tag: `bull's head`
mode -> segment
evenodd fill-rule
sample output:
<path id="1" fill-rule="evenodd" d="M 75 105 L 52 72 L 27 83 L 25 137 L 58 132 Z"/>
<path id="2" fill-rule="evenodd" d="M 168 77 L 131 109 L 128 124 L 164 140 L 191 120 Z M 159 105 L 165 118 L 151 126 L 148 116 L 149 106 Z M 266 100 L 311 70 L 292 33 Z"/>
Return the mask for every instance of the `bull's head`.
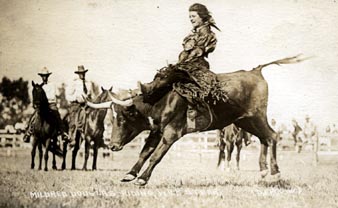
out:
<path id="1" fill-rule="evenodd" d="M 87 106 L 98 109 L 99 108 L 111 108 L 113 112 L 113 118 L 114 116 L 113 122 L 111 139 L 109 147 L 112 151 L 118 151 L 120 150 L 140 133 L 144 130 L 149 129 L 149 122 L 146 116 L 140 113 L 140 112 L 133 103 L 133 99 L 124 100 L 126 101 L 120 100 L 114 97 L 111 97 L 112 101 L 108 102 L 101 103 L 95 104 L 87 101 Z"/>

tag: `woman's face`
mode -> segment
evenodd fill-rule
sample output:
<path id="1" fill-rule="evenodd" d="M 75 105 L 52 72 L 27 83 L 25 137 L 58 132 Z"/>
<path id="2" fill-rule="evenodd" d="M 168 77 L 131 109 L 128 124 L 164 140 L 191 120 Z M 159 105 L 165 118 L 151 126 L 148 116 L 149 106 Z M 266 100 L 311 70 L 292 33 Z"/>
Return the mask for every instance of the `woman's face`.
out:
<path id="1" fill-rule="evenodd" d="M 202 18 L 200 17 L 196 11 L 190 11 L 189 14 L 189 18 L 192 24 L 193 28 L 196 28 L 203 24 Z"/>

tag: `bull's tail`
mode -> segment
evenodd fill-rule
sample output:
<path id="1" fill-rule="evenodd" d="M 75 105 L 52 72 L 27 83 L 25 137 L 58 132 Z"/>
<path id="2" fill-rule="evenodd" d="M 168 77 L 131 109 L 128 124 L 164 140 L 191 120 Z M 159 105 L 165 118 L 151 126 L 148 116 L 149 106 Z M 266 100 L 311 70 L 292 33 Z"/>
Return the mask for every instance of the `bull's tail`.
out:
<path id="1" fill-rule="evenodd" d="M 293 64 L 301 62 L 306 60 L 312 57 L 302 58 L 299 57 L 303 54 L 300 54 L 292 57 L 289 57 L 282 59 L 277 60 L 266 64 L 260 65 L 253 69 L 253 70 L 257 71 L 261 71 L 264 67 L 275 64 L 281 66 L 279 65 L 288 64 Z"/>

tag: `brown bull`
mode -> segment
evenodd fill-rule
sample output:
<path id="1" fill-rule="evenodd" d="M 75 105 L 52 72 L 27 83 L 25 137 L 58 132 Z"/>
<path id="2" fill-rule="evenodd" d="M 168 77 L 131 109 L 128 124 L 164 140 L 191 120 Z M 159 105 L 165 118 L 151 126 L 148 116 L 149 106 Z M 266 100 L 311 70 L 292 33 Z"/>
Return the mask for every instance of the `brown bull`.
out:
<path id="1" fill-rule="evenodd" d="M 194 132 L 220 129 L 233 123 L 237 126 L 258 137 L 261 143 L 261 149 L 259 161 L 260 170 L 263 177 L 267 175 L 268 169 L 266 160 L 268 148 L 270 146 L 271 159 L 270 163 L 271 175 L 279 175 L 279 170 L 276 159 L 276 150 L 277 136 L 275 132 L 269 125 L 267 121 L 268 86 L 261 72 L 262 68 L 272 64 L 287 64 L 300 62 L 297 56 L 279 60 L 259 66 L 250 71 L 246 71 L 242 70 L 231 73 L 223 73 L 217 75 L 218 80 L 225 83 L 223 89 L 229 97 L 229 102 L 219 102 L 214 105 L 209 106 L 214 113 L 214 117 L 207 129 L 195 129 L 188 132 L 186 114 L 189 105 L 188 101 L 173 90 L 168 93 L 153 105 L 144 103 L 142 95 L 126 100 L 120 100 L 114 99 L 110 102 L 95 104 L 88 102 L 88 105 L 94 108 L 108 108 L 112 107 L 115 112 L 115 118 L 113 124 L 113 132 L 111 140 L 111 150 L 118 151 L 144 130 L 153 129 L 150 134 L 140 154 L 139 159 L 122 181 L 130 181 L 135 179 L 147 159 L 150 157 L 149 165 L 138 179 L 136 185 L 144 185 L 148 182 L 153 170 L 173 144 L 185 134 Z"/>

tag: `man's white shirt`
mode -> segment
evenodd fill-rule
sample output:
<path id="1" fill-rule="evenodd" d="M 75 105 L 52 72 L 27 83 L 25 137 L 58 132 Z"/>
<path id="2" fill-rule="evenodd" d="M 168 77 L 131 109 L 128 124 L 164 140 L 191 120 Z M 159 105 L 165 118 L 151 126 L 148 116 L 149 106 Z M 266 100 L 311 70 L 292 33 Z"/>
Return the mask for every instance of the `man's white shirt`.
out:
<path id="1" fill-rule="evenodd" d="M 55 84 L 54 84 L 50 82 L 47 82 L 49 83 L 43 85 L 42 87 L 45 92 L 49 103 L 56 103 L 56 88 Z"/>
<path id="2" fill-rule="evenodd" d="M 84 103 L 85 101 L 83 98 L 83 97 L 88 98 L 89 95 L 93 94 L 92 84 L 91 82 L 86 80 L 85 83 L 87 90 L 87 95 L 84 91 L 83 84 L 83 80 L 77 78 L 75 79 L 74 79 L 72 83 L 66 91 L 66 99 L 70 102 L 75 102 Z"/>

